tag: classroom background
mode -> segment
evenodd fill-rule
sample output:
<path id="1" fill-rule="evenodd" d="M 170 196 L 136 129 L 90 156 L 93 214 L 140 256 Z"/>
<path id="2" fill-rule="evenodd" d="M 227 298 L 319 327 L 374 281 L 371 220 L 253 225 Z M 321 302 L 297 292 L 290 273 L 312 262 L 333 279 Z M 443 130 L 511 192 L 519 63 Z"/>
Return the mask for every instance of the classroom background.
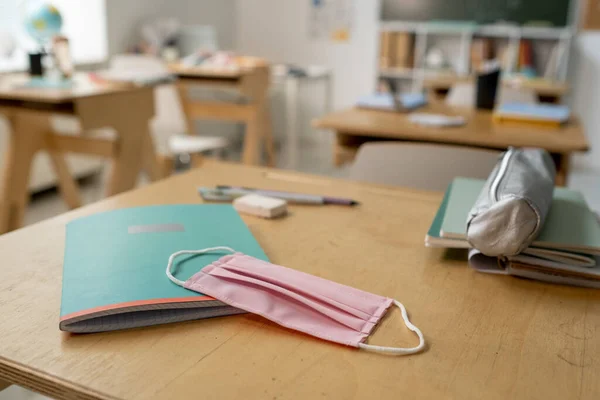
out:
<path id="1" fill-rule="evenodd" d="M 269 166 L 276 182 L 280 173 L 299 172 L 285 188 L 339 179 L 442 193 L 457 175 L 486 180 L 502 153 L 514 147 L 535 147 L 547 150 L 556 168 L 556 185 L 581 192 L 591 211 L 600 213 L 600 4 L 597 0 L 459 0 L 202 0 L 0 0 L 0 225 L 0 235 L 26 227 L 115 195 L 119 195 L 221 161 L 239 166 L 239 175 L 258 181 L 250 167 Z M 16 386 L 3 390 L 0 379 L 0 400 L 46 398 Z"/>

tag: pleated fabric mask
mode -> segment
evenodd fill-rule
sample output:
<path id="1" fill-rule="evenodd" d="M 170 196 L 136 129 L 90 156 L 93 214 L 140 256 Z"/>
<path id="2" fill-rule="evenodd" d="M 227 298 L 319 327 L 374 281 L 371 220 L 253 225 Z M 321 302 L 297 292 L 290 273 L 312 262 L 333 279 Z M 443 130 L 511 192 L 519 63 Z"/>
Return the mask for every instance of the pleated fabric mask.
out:
<path id="1" fill-rule="evenodd" d="M 224 303 L 251 313 L 260 315 L 282 326 L 326 340 L 370 351 L 398 355 L 414 354 L 424 349 L 425 341 L 422 332 L 410 322 L 405 307 L 398 301 L 360 290 L 305 273 L 271 263 L 237 252 L 227 247 L 215 247 L 202 250 L 180 251 L 170 256 L 166 272 L 169 279 L 174 283 L 190 290 L 208 295 Z M 406 326 L 419 337 L 419 345 L 411 348 L 400 348 L 369 345 L 364 342 L 392 304 L 400 308 Z M 174 261 L 178 256 L 203 254 L 210 252 L 227 252 L 231 253 L 206 266 L 186 281 L 182 281 L 174 277 L 172 272 Z"/>

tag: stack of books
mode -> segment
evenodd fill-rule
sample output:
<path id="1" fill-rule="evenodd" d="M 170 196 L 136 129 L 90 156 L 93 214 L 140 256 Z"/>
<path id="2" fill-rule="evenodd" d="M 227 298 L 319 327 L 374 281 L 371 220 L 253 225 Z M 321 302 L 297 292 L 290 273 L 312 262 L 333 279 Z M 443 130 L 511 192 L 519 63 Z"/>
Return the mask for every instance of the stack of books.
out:
<path id="1" fill-rule="evenodd" d="M 551 282 L 591 287 L 600 287 L 600 223 L 595 213 L 591 210 L 580 192 L 564 188 L 555 188 L 553 202 L 541 232 L 531 246 L 519 255 L 504 258 L 486 257 L 474 250 L 470 255 L 470 265 L 483 272 L 512 275 Z M 465 178 L 456 178 L 449 186 L 425 239 L 426 246 L 448 248 L 470 248 L 466 235 L 466 223 L 468 214 L 484 186 L 485 180 Z"/>
<path id="2" fill-rule="evenodd" d="M 545 104 L 509 103 L 505 103 L 500 106 L 494 111 L 493 118 L 495 123 L 525 123 L 549 127 L 558 128 L 564 123 L 568 121 L 570 117 L 570 109 L 566 106 L 561 105 Z"/>

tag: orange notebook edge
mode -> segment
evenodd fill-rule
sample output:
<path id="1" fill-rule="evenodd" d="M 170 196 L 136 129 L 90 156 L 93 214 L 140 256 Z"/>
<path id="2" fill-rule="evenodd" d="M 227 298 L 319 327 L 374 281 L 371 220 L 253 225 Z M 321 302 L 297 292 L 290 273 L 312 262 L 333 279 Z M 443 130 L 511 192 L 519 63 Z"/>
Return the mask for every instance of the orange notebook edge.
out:
<path id="1" fill-rule="evenodd" d="M 92 315 L 99 312 L 130 308 L 131 307 L 162 304 L 179 303 L 205 301 L 215 301 L 214 298 L 207 296 L 191 296 L 189 297 L 175 298 L 157 299 L 141 300 L 119 303 L 96 307 L 75 312 L 65 315 L 60 318 L 60 322 L 64 322 L 76 318 L 83 316 Z"/>

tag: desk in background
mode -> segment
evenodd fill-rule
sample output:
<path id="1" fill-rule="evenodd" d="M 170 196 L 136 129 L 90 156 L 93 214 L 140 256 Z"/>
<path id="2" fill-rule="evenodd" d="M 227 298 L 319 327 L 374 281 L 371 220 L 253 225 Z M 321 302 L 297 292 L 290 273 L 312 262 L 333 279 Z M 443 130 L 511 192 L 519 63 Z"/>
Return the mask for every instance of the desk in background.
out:
<path id="1" fill-rule="evenodd" d="M 336 165 L 341 165 L 354 159 L 359 146 L 366 142 L 376 140 L 390 140 L 439 143 L 491 149 L 504 150 L 511 146 L 522 147 L 539 147 L 551 152 L 557 167 L 557 185 L 566 185 L 571 153 L 587 151 L 589 147 L 580 122 L 574 117 L 560 129 L 551 129 L 523 124 L 507 125 L 493 123 L 491 111 L 455 109 L 435 104 L 416 111 L 463 115 L 467 121 L 465 125 L 458 127 L 427 127 L 414 124 L 408 120 L 410 113 L 399 113 L 352 108 L 328 114 L 314 121 L 314 127 L 333 130 L 336 136 L 334 147 L 334 161 Z"/>
<path id="2" fill-rule="evenodd" d="M 47 151 L 58 179 L 60 191 L 71 209 L 81 206 L 77 185 L 70 174 L 63 153 L 74 153 L 111 158 L 113 162 L 113 168 L 107 191 L 110 196 L 133 188 L 142 167 L 149 173 L 151 180 L 161 179 L 162 174 L 157 162 L 152 139 L 149 132 L 149 121 L 154 115 L 153 88 L 126 87 L 122 85 L 99 84 L 92 82 L 86 74 L 76 75 L 73 87 L 68 89 L 34 88 L 24 88 L 29 79 L 25 74 L 0 76 L 0 114 L 8 118 L 10 130 L 10 139 L 3 172 L 3 185 L 0 191 L 0 234 L 20 227 L 27 207 L 29 194 L 27 188 L 33 156 L 39 151 Z M 76 137 L 53 134 L 49 118 L 56 114 L 78 116 L 84 132 L 95 129 L 109 127 L 114 128 L 117 133 L 117 140 L 102 139 L 81 135 Z"/>
<path id="3" fill-rule="evenodd" d="M 170 65 L 171 72 L 178 76 L 177 84 L 183 109 L 186 116 L 189 134 L 194 134 L 194 119 L 208 119 L 241 122 L 245 124 L 246 128 L 242 158 L 243 163 L 249 165 L 259 164 L 262 147 L 260 143 L 264 142 L 268 165 L 275 165 L 275 154 L 268 101 L 269 82 L 270 78 L 269 67 L 264 61 L 246 57 L 240 57 L 240 68 L 227 70 L 196 67 L 187 67 L 180 64 Z M 218 89 L 234 90 L 242 94 L 245 98 L 245 102 L 241 104 L 193 99 L 190 95 L 190 89 L 196 86 L 201 86 Z"/>
<path id="4" fill-rule="evenodd" d="M 423 241 L 443 194 L 364 184 L 259 168 L 208 162 L 202 168 L 105 200 L 1 237 L 2 275 L 0 282 L 0 378 L 60 399 L 180 399 L 212 398 L 371 399 L 427 398 L 560 400 L 577 397 L 586 400 L 599 399 L 600 338 L 594 331 L 600 324 L 600 291 L 556 285 L 479 273 L 467 267 L 466 255 L 425 248 Z M 351 197 L 361 202 L 359 207 L 293 206 L 289 217 L 273 221 L 241 216 L 273 262 L 402 301 L 410 312 L 411 320 L 423 330 L 429 347 L 424 353 L 405 357 L 393 357 L 359 351 L 286 329 L 250 314 L 97 334 L 69 335 L 58 330 L 65 224 L 78 217 L 125 207 L 161 204 L 200 203 L 195 187 L 223 184 Z M 396 309 L 369 340 L 374 344 L 408 346 L 415 344 L 414 335 L 406 329 Z"/>

